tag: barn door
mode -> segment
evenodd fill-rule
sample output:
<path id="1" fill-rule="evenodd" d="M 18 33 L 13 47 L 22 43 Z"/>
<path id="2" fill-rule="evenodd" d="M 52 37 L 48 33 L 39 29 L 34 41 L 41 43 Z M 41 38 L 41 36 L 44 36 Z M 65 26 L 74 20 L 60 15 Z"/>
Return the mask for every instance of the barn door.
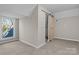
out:
<path id="1" fill-rule="evenodd" d="M 55 27 L 56 21 L 54 16 L 50 16 L 49 14 L 48 19 L 48 41 L 51 41 L 54 37 L 55 33 L 55 29 L 56 25 Z"/>

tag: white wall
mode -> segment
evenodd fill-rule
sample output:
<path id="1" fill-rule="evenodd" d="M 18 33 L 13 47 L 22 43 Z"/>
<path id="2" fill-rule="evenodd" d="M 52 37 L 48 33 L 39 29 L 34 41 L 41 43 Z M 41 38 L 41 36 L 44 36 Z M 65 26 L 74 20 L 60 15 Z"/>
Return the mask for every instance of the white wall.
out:
<path id="1" fill-rule="evenodd" d="M 58 21 L 56 23 L 56 35 L 55 33 L 56 36 L 54 37 L 67 40 L 79 41 L 79 9 L 72 9 L 74 10 L 63 11 L 65 12 L 56 13 L 56 18 Z"/>
<path id="2" fill-rule="evenodd" d="M 27 17 L 21 18 L 19 24 L 20 27 L 19 28 L 20 36 L 19 34 L 20 41 L 21 41 L 32 46 L 36 48 L 38 48 L 44 45 L 45 43 L 45 13 L 40 10 L 46 10 L 46 9 L 40 6 L 36 6 L 32 12 L 33 13 L 29 15 L 31 16 Z"/>
<path id="3" fill-rule="evenodd" d="M 38 8 L 38 39 L 39 41 L 38 42 L 40 46 L 39 47 L 44 45 L 46 43 L 45 40 L 45 21 L 46 23 L 45 18 L 45 13 L 41 10 L 47 11 L 47 10 L 39 5 Z"/>
<path id="4" fill-rule="evenodd" d="M 38 7 L 35 7 L 33 11 L 32 12 L 29 17 L 25 17 L 20 19 L 19 24 L 19 37 L 20 41 L 21 41 L 34 47 L 37 47 L 37 42 L 38 44 L 37 40 L 38 34 L 37 35 L 38 29 Z"/>
<path id="5" fill-rule="evenodd" d="M 19 40 L 19 19 L 16 18 L 15 23 L 15 40 Z"/>

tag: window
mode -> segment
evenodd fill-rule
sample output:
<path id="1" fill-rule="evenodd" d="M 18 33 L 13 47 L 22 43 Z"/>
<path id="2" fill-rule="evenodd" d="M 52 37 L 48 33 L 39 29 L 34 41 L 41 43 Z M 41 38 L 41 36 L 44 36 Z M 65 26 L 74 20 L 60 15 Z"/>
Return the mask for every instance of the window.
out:
<path id="1" fill-rule="evenodd" d="M 2 25 L 1 29 L 2 35 L 1 34 L 2 39 L 10 38 L 14 38 L 15 36 L 15 19 L 13 18 L 6 17 L 2 17 L 1 20 L 2 21 L 1 24 Z"/>

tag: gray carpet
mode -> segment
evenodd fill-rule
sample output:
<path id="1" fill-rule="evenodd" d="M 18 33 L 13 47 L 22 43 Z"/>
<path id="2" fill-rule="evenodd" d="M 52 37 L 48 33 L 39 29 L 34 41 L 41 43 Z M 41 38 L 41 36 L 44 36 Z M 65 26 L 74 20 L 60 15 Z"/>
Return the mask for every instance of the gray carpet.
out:
<path id="1" fill-rule="evenodd" d="M 49 42 L 45 45 L 38 49 L 35 48 L 23 43 L 19 41 L 16 41 L 4 44 L 0 45 L 0 55 L 75 55 L 79 54 L 79 42 L 69 41 L 58 39 L 54 39 L 53 41 Z"/>

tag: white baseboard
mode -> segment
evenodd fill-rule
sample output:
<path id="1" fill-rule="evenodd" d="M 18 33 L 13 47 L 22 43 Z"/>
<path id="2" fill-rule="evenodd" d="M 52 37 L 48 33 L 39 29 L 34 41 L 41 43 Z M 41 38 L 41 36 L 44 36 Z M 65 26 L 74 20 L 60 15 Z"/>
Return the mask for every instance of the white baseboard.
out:
<path id="1" fill-rule="evenodd" d="M 37 46 L 31 43 L 26 41 L 20 40 L 22 42 L 31 46 L 36 48 Z"/>
<path id="2" fill-rule="evenodd" d="M 42 44 L 35 48 L 39 48 L 45 45 L 47 43 L 44 43 Z"/>
<path id="3" fill-rule="evenodd" d="M 9 42 L 18 41 L 18 39 L 9 39 L 7 40 L 0 40 L 0 44 L 8 43 Z"/>
<path id="4" fill-rule="evenodd" d="M 26 41 L 20 40 L 20 41 L 33 47 L 38 48 L 39 48 L 46 44 L 47 43 L 42 44 L 38 46 Z"/>
<path id="5" fill-rule="evenodd" d="M 79 42 L 79 40 L 77 39 L 72 39 L 66 38 L 56 37 L 54 38 L 66 40 L 75 41 Z"/>

